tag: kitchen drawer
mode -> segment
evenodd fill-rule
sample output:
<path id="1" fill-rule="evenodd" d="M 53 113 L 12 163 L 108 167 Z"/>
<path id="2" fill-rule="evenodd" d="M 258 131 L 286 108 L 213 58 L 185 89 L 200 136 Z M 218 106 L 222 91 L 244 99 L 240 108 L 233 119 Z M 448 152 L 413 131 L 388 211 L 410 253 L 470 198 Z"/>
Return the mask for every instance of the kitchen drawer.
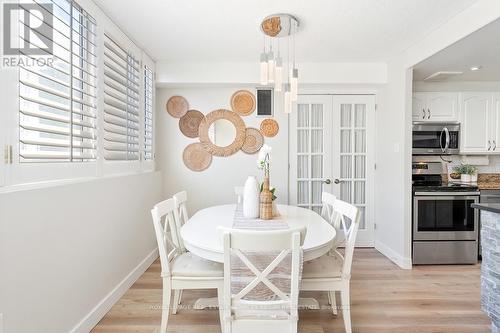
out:
<path id="1" fill-rule="evenodd" d="M 413 264 L 417 265 L 422 264 L 473 264 L 477 263 L 478 257 L 478 241 L 413 241 Z"/>

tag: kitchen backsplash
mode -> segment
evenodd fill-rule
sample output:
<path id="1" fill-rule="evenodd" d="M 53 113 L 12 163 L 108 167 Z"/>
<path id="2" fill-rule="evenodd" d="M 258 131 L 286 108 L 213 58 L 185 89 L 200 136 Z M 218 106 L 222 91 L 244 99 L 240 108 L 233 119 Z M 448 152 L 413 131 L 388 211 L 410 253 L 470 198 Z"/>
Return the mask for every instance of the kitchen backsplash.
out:
<path id="1" fill-rule="evenodd" d="M 450 156 L 443 156 L 444 160 L 451 161 L 455 164 L 462 162 L 477 166 L 478 170 L 478 173 L 500 173 L 500 156 L 469 156 L 454 155 Z M 438 161 L 442 162 L 442 159 L 438 156 L 413 156 L 413 162 L 424 161 Z"/>

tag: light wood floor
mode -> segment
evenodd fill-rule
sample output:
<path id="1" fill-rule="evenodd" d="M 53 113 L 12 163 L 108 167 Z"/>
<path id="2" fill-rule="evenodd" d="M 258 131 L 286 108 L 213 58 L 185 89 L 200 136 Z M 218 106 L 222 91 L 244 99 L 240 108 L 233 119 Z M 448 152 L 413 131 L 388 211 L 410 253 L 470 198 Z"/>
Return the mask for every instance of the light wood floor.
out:
<path id="1" fill-rule="evenodd" d="M 372 249 L 356 249 L 351 282 L 352 318 L 353 332 L 364 333 L 418 333 L 422 332 L 443 333 L 473 333 L 490 332 L 490 320 L 480 309 L 480 265 L 448 266 L 418 266 L 411 270 L 402 270 L 376 251 Z M 94 329 L 92 333 L 151 333 L 159 331 L 161 298 L 160 266 L 158 261 L 153 264 L 100 322 Z M 179 311 L 178 315 L 171 315 L 169 319 L 169 332 L 200 333 L 220 333 L 218 314 L 218 310 L 190 310 L 189 306 L 199 297 L 216 296 L 213 291 L 184 291 L 183 304 L 186 308 Z M 342 315 L 335 316 L 326 308 L 327 302 L 325 293 L 304 293 L 304 296 L 315 296 L 325 308 L 321 310 L 304 310 L 300 311 L 299 332 L 318 333 L 344 332 Z"/>

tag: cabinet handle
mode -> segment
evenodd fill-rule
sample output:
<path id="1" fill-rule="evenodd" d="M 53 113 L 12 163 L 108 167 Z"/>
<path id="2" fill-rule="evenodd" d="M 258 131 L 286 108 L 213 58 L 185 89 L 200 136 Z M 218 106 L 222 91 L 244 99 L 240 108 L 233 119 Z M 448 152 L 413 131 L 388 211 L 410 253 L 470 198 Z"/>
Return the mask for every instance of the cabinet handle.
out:
<path id="1" fill-rule="evenodd" d="M 423 111 L 423 115 L 422 119 L 425 119 L 426 115 L 426 113 L 425 108 L 421 111 Z"/>
<path id="2" fill-rule="evenodd" d="M 492 150 L 495 151 L 497 146 L 496 143 L 496 142 L 497 141 L 493 140 L 493 145 L 494 145 Z"/>
<path id="3" fill-rule="evenodd" d="M 429 108 L 428 109 L 428 115 L 427 119 L 430 119 L 431 117 L 431 112 Z"/>
<path id="4" fill-rule="evenodd" d="M 489 139 L 488 142 L 488 151 L 490 151 L 492 147 L 491 145 L 491 141 Z"/>

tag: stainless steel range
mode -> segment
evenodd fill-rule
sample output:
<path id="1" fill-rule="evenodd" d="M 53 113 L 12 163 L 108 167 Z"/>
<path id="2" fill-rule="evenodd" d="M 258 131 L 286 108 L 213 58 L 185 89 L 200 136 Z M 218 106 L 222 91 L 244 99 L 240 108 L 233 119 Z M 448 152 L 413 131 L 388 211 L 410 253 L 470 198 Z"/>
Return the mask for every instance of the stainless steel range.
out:
<path id="1" fill-rule="evenodd" d="M 474 203 L 479 202 L 479 191 L 477 186 L 468 184 L 452 183 L 445 183 L 442 179 L 442 172 L 443 168 L 441 162 L 419 162 L 412 165 L 413 175 L 413 264 L 472 264 L 477 262 L 478 244 L 478 224 L 479 216 L 477 211 L 470 206 Z"/>

